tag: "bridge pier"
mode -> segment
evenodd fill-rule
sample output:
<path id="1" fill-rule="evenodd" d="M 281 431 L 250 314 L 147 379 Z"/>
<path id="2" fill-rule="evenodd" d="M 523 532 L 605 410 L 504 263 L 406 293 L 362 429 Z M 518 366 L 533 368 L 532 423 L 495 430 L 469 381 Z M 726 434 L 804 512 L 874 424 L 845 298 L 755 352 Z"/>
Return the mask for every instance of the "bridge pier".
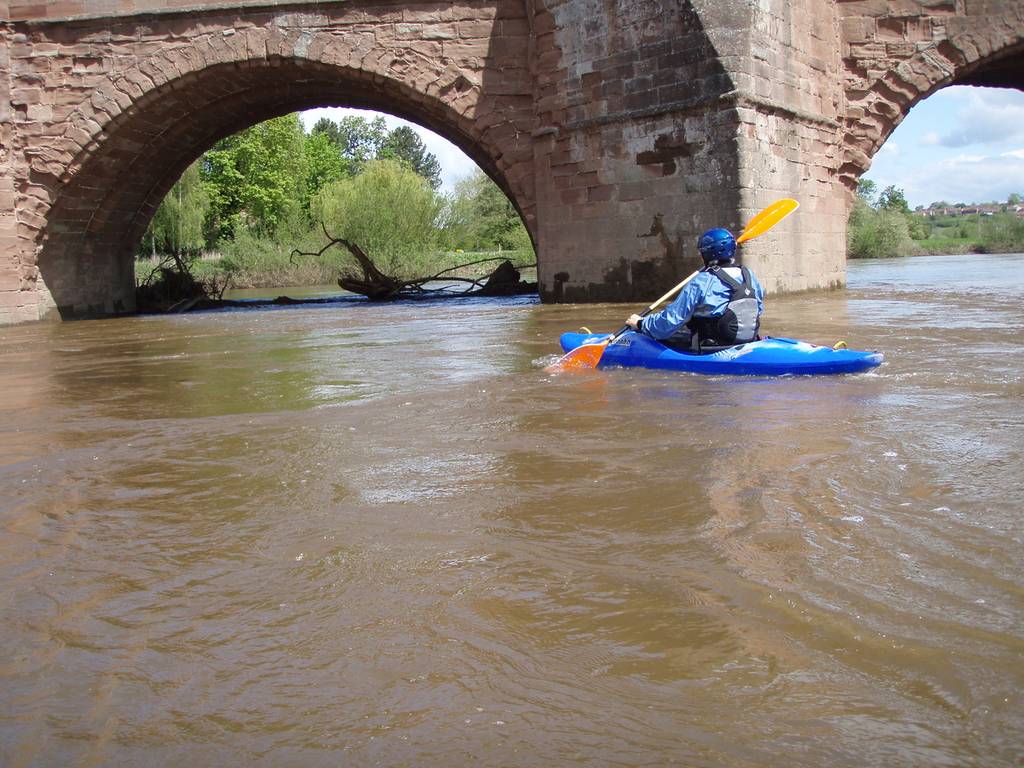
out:
<path id="1" fill-rule="evenodd" d="M 642 3 L 573 26 L 568 5 L 554 12 L 567 108 L 539 115 L 539 124 L 556 126 L 539 139 L 537 153 L 538 240 L 562 258 L 540 255 L 542 297 L 557 301 L 638 301 L 651 298 L 701 264 L 695 245 L 701 232 L 720 225 L 737 232 L 759 209 L 784 196 L 801 201 L 801 211 L 766 237 L 743 246 L 743 257 L 772 292 L 838 287 L 845 281 L 845 219 L 851 195 L 836 173 L 841 137 L 841 56 L 836 44 L 837 10 L 831 2 L 808 1 L 783 3 L 695 2 L 675 16 L 661 19 L 661 34 L 652 39 Z"/>
<path id="2" fill-rule="evenodd" d="M 764 237 L 743 246 L 743 257 L 771 292 L 833 288 L 845 283 L 845 223 L 856 179 L 910 106 L 945 84 L 974 82 L 1021 88 L 1024 6 L 1010 0 L 970 4 L 838 2 L 831 0 L 708 0 L 593 3 L 589 0 L 430 0 L 402 4 L 344 0 L 192 0 L 188 10 L 168 10 L 161 0 L 122 0 L 101 13 L 87 0 L 46 3 L 0 0 L 0 323 L 127 313 L 134 308 L 132 255 L 154 211 L 185 167 L 222 136 L 289 111 L 331 105 L 379 109 L 419 122 L 458 144 L 501 186 L 520 211 L 538 249 L 540 294 L 544 301 L 646 301 L 699 265 L 695 242 L 702 230 L 721 225 L 738 231 L 759 209 L 782 196 L 799 199 L 802 210 Z"/>

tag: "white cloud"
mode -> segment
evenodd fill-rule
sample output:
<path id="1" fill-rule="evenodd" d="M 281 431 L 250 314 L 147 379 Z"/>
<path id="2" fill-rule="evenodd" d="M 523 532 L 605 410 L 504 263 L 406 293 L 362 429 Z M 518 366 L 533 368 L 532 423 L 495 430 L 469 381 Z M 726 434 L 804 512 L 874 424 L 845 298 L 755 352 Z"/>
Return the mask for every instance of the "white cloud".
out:
<path id="1" fill-rule="evenodd" d="M 1005 200 L 1012 193 L 1024 193 L 1024 148 L 999 155 L 986 156 L 960 155 L 920 167 L 896 185 L 903 187 L 911 205 L 926 204 L 938 201 L 973 203 Z"/>
<path id="2" fill-rule="evenodd" d="M 879 151 L 878 154 L 887 154 L 897 158 L 900 154 L 900 149 L 898 143 L 890 140 L 885 143 Z"/>
<path id="3" fill-rule="evenodd" d="M 1004 92 L 999 89 L 968 89 L 962 94 L 957 93 L 958 101 L 963 101 L 963 106 L 956 114 L 957 125 L 940 136 L 939 142 L 942 146 L 954 148 L 976 145 L 993 145 L 1024 138 L 1024 105 L 1015 91 Z"/>
<path id="4" fill-rule="evenodd" d="M 943 161 L 944 164 L 948 164 L 952 166 L 967 166 L 971 164 L 983 163 L 989 156 L 978 154 L 961 154 L 950 157 Z"/>
<path id="5" fill-rule="evenodd" d="M 945 199 L 950 202 L 974 203 L 1004 199 L 1009 193 L 1024 193 L 1024 92 L 1003 89 L 955 86 L 943 89 L 914 107 L 896 128 L 882 149 L 875 156 L 866 177 L 876 183 L 880 189 L 893 185 L 903 190 L 911 207 Z M 884 152 L 885 146 L 895 141 L 899 146 L 899 153 Z"/>

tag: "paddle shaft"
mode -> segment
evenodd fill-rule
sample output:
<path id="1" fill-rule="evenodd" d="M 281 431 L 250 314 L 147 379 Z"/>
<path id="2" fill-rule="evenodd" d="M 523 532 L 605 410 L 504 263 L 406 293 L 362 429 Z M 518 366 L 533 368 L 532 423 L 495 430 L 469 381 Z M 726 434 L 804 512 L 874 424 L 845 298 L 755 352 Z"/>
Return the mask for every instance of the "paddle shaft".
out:
<path id="1" fill-rule="evenodd" d="M 671 298 L 676 294 L 699 274 L 701 270 L 697 270 L 690 275 L 646 308 L 643 312 L 639 313 L 639 317 L 645 317 L 653 311 L 660 305 Z M 630 325 L 626 325 L 609 338 L 608 343 L 610 343 L 631 329 Z"/>

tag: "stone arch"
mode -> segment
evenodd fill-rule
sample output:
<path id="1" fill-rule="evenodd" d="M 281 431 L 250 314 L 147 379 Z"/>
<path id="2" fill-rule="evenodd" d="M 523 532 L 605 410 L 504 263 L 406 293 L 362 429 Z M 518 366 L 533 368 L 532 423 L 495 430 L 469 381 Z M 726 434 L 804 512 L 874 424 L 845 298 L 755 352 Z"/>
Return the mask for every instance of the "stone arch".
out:
<path id="1" fill-rule="evenodd" d="M 421 52 L 415 47 L 383 46 L 369 37 L 347 36 L 341 44 L 335 35 L 295 31 L 286 35 L 270 25 L 226 35 L 220 31 L 158 53 L 134 67 L 107 74 L 64 121 L 63 134 L 28 152 L 30 181 L 23 194 L 47 202 L 49 208 L 37 231 L 37 267 L 61 316 L 79 316 L 131 310 L 135 304 L 132 254 L 161 200 L 190 162 L 221 138 L 263 120 L 315 106 L 348 106 L 386 111 L 430 128 L 462 148 L 499 184 L 518 209 L 531 233 L 536 231 L 532 183 L 531 111 L 518 109 L 514 92 L 483 97 L 479 65 Z"/>
<path id="2" fill-rule="evenodd" d="M 839 171 L 839 179 L 851 193 L 856 190 L 858 178 L 869 168 L 873 156 L 914 105 L 941 88 L 956 84 L 983 84 L 1024 89 L 1024 65 L 1024 7 L 1017 7 L 1000 14 L 970 21 L 963 30 L 920 49 L 875 76 L 867 76 L 869 69 L 845 88 L 847 106 L 842 138 L 843 154 Z M 986 76 L 986 71 L 993 71 L 994 75 Z"/>

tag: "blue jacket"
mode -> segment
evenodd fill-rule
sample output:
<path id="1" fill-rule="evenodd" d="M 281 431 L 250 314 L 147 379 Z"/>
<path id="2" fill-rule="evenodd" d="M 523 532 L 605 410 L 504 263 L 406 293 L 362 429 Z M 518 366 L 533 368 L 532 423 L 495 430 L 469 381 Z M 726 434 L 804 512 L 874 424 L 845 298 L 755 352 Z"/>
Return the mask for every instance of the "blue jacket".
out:
<path id="1" fill-rule="evenodd" d="M 656 339 L 667 339 L 686 325 L 692 317 L 716 317 L 722 315 L 730 301 L 731 290 L 727 284 L 710 273 L 700 272 L 690 283 L 685 286 L 673 302 L 664 309 L 643 318 L 639 327 L 642 332 Z M 764 311 L 763 299 L 764 295 L 763 289 L 756 277 L 748 270 L 756 294 L 759 317 Z M 741 272 L 739 266 L 726 266 L 729 275 L 741 282 Z"/>

